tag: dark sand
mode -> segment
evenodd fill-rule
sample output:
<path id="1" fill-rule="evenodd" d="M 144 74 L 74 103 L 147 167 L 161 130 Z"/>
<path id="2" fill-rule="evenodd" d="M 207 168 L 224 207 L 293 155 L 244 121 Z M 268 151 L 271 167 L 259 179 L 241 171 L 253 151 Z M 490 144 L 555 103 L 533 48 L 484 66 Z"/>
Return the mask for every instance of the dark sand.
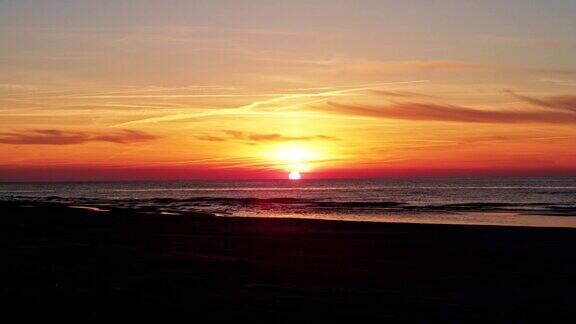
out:
<path id="1" fill-rule="evenodd" d="M 73 319 L 78 322 L 129 319 L 134 322 L 145 320 L 196 322 L 230 321 L 277 322 L 444 322 L 575 322 L 573 309 L 576 305 L 576 229 L 367 223 L 280 219 L 220 218 L 198 215 L 179 216 L 142 214 L 136 211 L 118 210 L 103 212 L 69 208 L 63 205 L 1 202 L 0 209 L 2 264 L 2 317 L 16 314 L 20 319 L 31 318 L 44 321 Z"/>

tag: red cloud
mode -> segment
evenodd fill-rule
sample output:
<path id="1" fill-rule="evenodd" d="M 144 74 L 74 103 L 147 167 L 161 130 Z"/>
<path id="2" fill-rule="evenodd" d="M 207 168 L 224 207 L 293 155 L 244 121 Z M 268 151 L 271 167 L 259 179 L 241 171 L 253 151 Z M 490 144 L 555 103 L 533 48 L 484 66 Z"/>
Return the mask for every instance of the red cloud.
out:
<path id="1" fill-rule="evenodd" d="M 157 137 L 144 132 L 131 130 L 124 130 L 110 134 L 96 134 L 74 131 L 50 130 L 36 130 L 27 132 L 15 133 L 0 133 L 0 144 L 6 144 L 29 145 L 65 145 L 80 144 L 88 142 L 106 142 L 123 144 L 147 141 L 157 139 Z"/>

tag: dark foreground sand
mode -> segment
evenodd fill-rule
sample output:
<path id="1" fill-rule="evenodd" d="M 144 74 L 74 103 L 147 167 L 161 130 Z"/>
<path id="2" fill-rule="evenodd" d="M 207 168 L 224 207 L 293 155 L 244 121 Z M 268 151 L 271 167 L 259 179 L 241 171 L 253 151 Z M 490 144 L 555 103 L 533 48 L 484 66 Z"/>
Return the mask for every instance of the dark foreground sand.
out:
<path id="1" fill-rule="evenodd" d="M 1 300 L 2 316 L 17 315 L 19 319 L 33 318 L 44 321 L 74 319 L 77 323 L 114 320 L 202 323 L 219 321 L 238 322 L 248 320 L 255 322 L 422 322 L 573 322 L 576 303 L 576 229 L 396 224 L 296 220 L 143 215 L 132 211 L 114 211 L 102 213 L 50 204 L 12 203 L 0 203 L 0 221 L 2 248 Z"/>

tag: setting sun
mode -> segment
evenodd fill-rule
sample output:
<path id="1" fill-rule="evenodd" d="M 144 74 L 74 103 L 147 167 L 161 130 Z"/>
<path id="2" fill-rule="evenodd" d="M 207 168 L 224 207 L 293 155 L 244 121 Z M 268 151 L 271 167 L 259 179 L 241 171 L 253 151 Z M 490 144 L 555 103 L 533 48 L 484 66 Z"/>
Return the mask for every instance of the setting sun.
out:
<path id="1" fill-rule="evenodd" d="M 300 172 L 296 171 L 291 171 L 293 172 L 290 172 L 288 176 L 289 180 L 299 180 L 301 179 L 301 175 Z"/>

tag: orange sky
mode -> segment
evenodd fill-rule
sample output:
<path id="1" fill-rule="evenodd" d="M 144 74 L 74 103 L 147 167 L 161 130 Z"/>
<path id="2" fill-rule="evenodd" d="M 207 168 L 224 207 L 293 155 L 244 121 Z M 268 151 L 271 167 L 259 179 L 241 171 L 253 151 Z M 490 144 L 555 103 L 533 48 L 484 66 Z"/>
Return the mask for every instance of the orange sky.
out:
<path id="1" fill-rule="evenodd" d="M 188 179 L 193 178 L 285 178 L 289 171 L 301 171 L 306 178 L 459 175 L 576 174 L 576 63 L 575 21 L 576 5 L 559 0 L 524 8 L 521 2 L 467 6 L 444 0 L 427 9 L 386 1 L 296 2 L 275 7 L 259 1 L 217 2 L 202 5 L 176 1 L 164 5 L 147 3 L 128 8 L 123 2 L 83 2 L 61 6 L 48 2 L 0 3 L 0 39 L 5 46 L 0 56 L 0 181 L 34 180 Z M 382 19 L 391 13 L 405 18 Z"/>

